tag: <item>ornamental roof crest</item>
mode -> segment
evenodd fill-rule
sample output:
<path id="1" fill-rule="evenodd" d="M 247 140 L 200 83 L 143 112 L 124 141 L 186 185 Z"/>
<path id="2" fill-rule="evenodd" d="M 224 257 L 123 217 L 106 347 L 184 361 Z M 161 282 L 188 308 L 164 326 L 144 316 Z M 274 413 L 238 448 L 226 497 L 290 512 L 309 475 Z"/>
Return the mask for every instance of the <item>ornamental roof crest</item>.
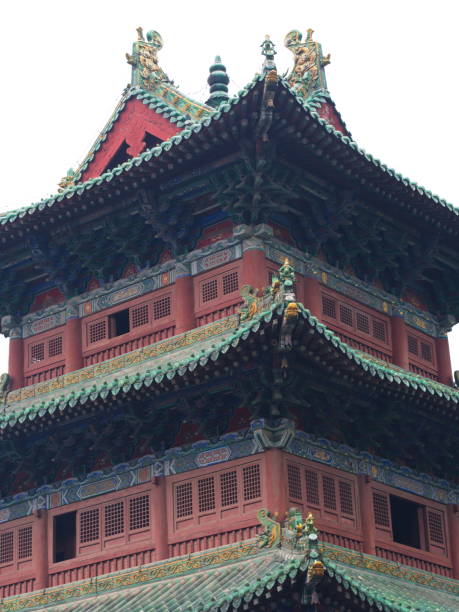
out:
<path id="1" fill-rule="evenodd" d="M 294 55 L 294 66 L 286 78 L 288 83 L 294 88 L 296 92 L 306 97 L 310 96 L 314 91 L 327 89 L 324 67 L 330 63 L 330 54 L 324 57 L 322 51 L 321 45 L 312 39 L 313 30 L 308 28 L 305 40 L 303 42 L 301 32 L 294 30 L 290 31 L 286 36 L 284 41 L 285 45 Z"/>
<path id="2" fill-rule="evenodd" d="M 157 54 L 164 44 L 161 36 L 157 31 L 153 30 L 147 32 L 145 40 L 142 27 L 137 27 L 137 33 L 138 37 L 136 42 L 133 43 L 132 55 L 126 53 L 127 62 L 132 66 L 132 85 L 140 87 L 151 91 L 154 87 L 155 83 L 159 81 L 164 83 L 173 84 L 167 75 L 159 66 Z"/>

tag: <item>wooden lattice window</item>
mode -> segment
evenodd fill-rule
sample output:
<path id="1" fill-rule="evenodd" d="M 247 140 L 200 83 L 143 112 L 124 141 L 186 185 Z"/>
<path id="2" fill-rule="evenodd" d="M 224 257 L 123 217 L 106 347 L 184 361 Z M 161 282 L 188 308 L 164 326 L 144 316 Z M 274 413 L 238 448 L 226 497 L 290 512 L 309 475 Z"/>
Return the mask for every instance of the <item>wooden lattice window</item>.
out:
<path id="1" fill-rule="evenodd" d="M 422 337 L 409 333 L 407 336 L 408 351 L 415 363 L 424 362 L 427 366 L 432 368 L 434 361 L 434 346 L 433 342 L 430 342 Z"/>
<path id="2" fill-rule="evenodd" d="M 370 322 L 369 317 L 365 314 L 359 311 L 356 311 L 356 327 L 358 330 L 368 334 L 370 333 Z"/>
<path id="3" fill-rule="evenodd" d="M 323 494 L 323 503 L 324 507 L 330 510 L 336 510 L 337 508 L 336 502 L 335 479 L 327 476 L 323 476 L 322 480 Z"/>
<path id="4" fill-rule="evenodd" d="M 149 323 L 149 306 L 147 302 L 138 306 L 130 308 L 130 324 L 131 328 L 139 327 L 145 325 Z"/>
<path id="5" fill-rule="evenodd" d="M 419 351 L 417 338 L 411 335 L 408 335 L 408 352 L 414 355 L 418 355 Z"/>
<path id="6" fill-rule="evenodd" d="M 434 510 L 428 509 L 427 512 L 427 522 L 429 538 L 431 543 L 443 545 L 445 544 L 445 537 L 443 515 L 442 513 Z"/>
<path id="7" fill-rule="evenodd" d="M 388 496 L 386 494 L 373 491 L 373 501 L 374 517 L 375 525 L 379 527 L 387 528 L 391 528 L 390 513 L 390 508 Z"/>
<path id="8" fill-rule="evenodd" d="M 345 481 L 339 480 L 339 491 L 340 507 L 341 513 L 346 514 L 352 516 L 354 515 L 354 508 L 352 487 L 350 483 Z"/>
<path id="9" fill-rule="evenodd" d="M 129 499 L 129 529 L 134 530 L 147 527 L 150 525 L 150 511 L 149 494 Z"/>
<path id="10" fill-rule="evenodd" d="M 234 292 L 238 290 L 239 286 L 238 277 L 238 271 L 234 271 L 227 274 L 223 275 L 222 283 L 223 287 L 223 296 Z"/>
<path id="11" fill-rule="evenodd" d="M 333 299 L 326 295 L 322 295 L 322 310 L 323 314 L 331 318 L 337 319 L 336 318 L 336 300 Z"/>
<path id="12" fill-rule="evenodd" d="M 346 325 L 350 327 L 354 326 L 353 325 L 353 312 L 351 308 L 343 304 L 339 304 L 339 309 L 340 321 Z"/>
<path id="13" fill-rule="evenodd" d="M 45 358 L 45 346 L 44 342 L 42 342 L 31 345 L 30 350 L 30 362 L 33 364 L 44 360 Z"/>
<path id="14" fill-rule="evenodd" d="M 63 350 L 63 340 L 62 336 L 58 336 L 54 338 L 53 338 L 48 341 L 48 357 L 54 357 L 62 354 Z"/>
<path id="15" fill-rule="evenodd" d="M 18 529 L 18 559 L 26 559 L 32 557 L 32 526 L 30 525 Z"/>
<path id="16" fill-rule="evenodd" d="M 192 483 L 187 481 L 186 483 L 180 484 L 176 486 L 175 494 L 176 502 L 176 517 L 179 518 L 190 516 L 193 514 L 193 506 Z"/>
<path id="17" fill-rule="evenodd" d="M 94 343 L 104 339 L 107 337 L 107 319 L 102 319 L 89 324 L 88 327 L 88 343 Z"/>
<path id="18" fill-rule="evenodd" d="M 373 322 L 373 337 L 378 340 L 385 342 L 387 341 L 386 324 L 382 321 L 377 319 L 373 319 L 372 324 Z"/>
<path id="19" fill-rule="evenodd" d="M 244 500 L 246 501 L 257 498 L 261 496 L 261 486 L 260 467 L 257 463 L 243 468 L 243 484 Z"/>
<path id="20" fill-rule="evenodd" d="M 170 296 L 165 296 L 153 302 L 153 319 L 156 320 L 162 318 L 168 317 L 171 313 L 171 300 Z"/>
<path id="21" fill-rule="evenodd" d="M 0 534 L 0 564 L 8 563 L 13 561 L 14 549 L 14 544 L 13 531 L 9 531 Z"/>
<path id="22" fill-rule="evenodd" d="M 421 350 L 421 358 L 425 360 L 426 361 L 432 362 L 433 361 L 432 352 L 432 345 L 428 343 L 424 342 L 420 342 Z"/>
<path id="23" fill-rule="evenodd" d="M 100 535 L 99 524 L 99 508 L 93 508 L 80 512 L 80 543 L 85 543 L 98 540 Z"/>
<path id="24" fill-rule="evenodd" d="M 299 467 L 289 464 L 287 466 L 287 470 L 288 490 L 290 498 L 297 500 L 302 500 L 301 473 Z"/>
<path id="25" fill-rule="evenodd" d="M 198 502 L 199 512 L 206 512 L 215 509 L 215 494 L 214 477 L 207 477 L 198 480 Z"/>
<path id="26" fill-rule="evenodd" d="M 238 502 L 237 471 L 232 471 L 230 472 L 226 472 L 220 475 L 221 499 L 221 503 L 222 507 L 225 507 L 237 504 Z"/>
<path id="27" fill-rule="evenodd" d="M 124 532 L 124 501 L 120 501 L 115 503 L 106 505 L 104 513 L 104 533 L 105 537 L 109 537 L 115 535 L 120 534 Z"/>
<path id="28" fill-rule="evenodd" d="M 317 473 L 310 470 L 305 470 L 306 484 L 306 501 L 310 504 L 318 506 L 320 505 L 319 490 L 319 478 Z"/>
<path id="29" fill-rule="evenodd" d="M 202 302 L 207 302 L 216 299 L 218 296 L 218 286 L 217 279 L 210 279 L 210 280 L 203 282 L 201 286 L 201 296 Z"/>

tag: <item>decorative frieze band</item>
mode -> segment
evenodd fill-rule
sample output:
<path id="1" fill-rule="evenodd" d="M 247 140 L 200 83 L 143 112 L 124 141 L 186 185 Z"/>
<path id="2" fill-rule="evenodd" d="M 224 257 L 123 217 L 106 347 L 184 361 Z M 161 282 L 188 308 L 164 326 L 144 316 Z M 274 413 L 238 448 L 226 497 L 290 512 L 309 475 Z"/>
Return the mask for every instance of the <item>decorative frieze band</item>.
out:
<path id="1" fill-rule="evenodd" d="M 160 457 L 147 455 L 129 464 L 124 463 L 109 470 L 92 472 L 82 479 L 74 478 L 52 485 L 45 485 L 33 491 L 18 494 L 12 498 L 0 500 L 0 523 L 28 516 L 39 508 L 52 508 L 77 502 L 100 495 L 129 488 L 149 481 L 153 478 L 185 473 L 204 467 L 250 456 L 263 452 L 267 448 L 281 448 L 292 455 L 330 466 L 349 473 L 369 475 L 374 481 L 444 504 L 459 504 L 459 490 L 448 482 L 417 473 L 409 468 L 396 466 L 389 461 L 364 452 L 360 453 L 347 446 L 334 443 L 294 429 L 293 423 L 287 419 L 279 419 L 274 427 L 267 424 L 263 418 L 252 422 L 250 433 L 239 432 L 223 435 L 217 442 L 201 441 L 194 443 L 190 449 L 174 448 L 167 451 Z"/>

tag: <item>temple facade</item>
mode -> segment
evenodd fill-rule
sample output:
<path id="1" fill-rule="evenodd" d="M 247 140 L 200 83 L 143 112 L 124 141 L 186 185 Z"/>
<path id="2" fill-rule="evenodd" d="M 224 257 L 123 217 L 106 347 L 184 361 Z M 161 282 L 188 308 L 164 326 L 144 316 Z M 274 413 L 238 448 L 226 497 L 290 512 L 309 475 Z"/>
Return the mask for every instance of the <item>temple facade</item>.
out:
<path id="1" fill-rule="evenodd" d="M 263 43 L 261 72 L 235 96 L 228 95 L 229 75 L 218 55 L 209 70 L 209 99 L 199 103 L 178 90 L 158 61 L 162 36 L 138 28 L 132 53 L 126 55 L 133 75 L 111 117 L 79 167 L 63 177 L 55 196 L 0 216 L 1 332 L 9 338 L 9 372 L 0 378 L 0 578 L 1 610 L 117 610 L 121 611 L 250 610 L 308 611 L 405 610 L 453 611 L 459 608 L 459 495 L 458 390 L 453 382 L 447 333 L 459 318 L 459 210 L 384 165 L 355 143 L 326 86 L 325 67 L 330 60 L 309 31 L 288 33 L 284 42 L 293 55 L 293 65 L 283 78 L 277 71 L 275 46 L 268 36 Z"/>

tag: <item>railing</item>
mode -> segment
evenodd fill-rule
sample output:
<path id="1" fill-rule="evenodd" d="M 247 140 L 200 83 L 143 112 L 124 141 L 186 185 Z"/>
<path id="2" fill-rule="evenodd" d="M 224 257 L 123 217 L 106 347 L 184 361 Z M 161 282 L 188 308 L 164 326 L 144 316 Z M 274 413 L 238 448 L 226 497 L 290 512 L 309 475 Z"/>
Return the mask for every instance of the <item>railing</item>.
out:
<path id="1" fill-rule="evenodd" d="M 19 595 L 30 592 L 34 590 L 35 579 L 32 578 L 27 579 L 0 586 L 0 595 L 1 599 L 12 596 Z"/>
<path id="2" fill-rule="evenodd" d="M 344 342 L 354 348 L 360 351 L 367 353 L 380 360 L 388 362 L 391 362 L 392 358 L 391 354 L 382 351 L 362 342 L 348 336 L 340 332 L 333 330 L 336 335 Z"/>
<path id="3" fill-rule="evenodd" d="M 171 337 L 175 335 L 175 325 L 152 332 L 138 338 L 128 340 L 106 348 L 102 348 L 90 354 L 86 354 L 84 357 L 84 367 L 98 363 L 126 353 L 149 345 L 154 343 Z"/>
<path id="4" fill-rule="evenodd" d="M 452 577 L 453 573 L 451 568 L 440 564 L 429 561 L 410 555 L 389 550 L 376 545 L 376 555 L 383 558 L 426 571 L 448 577 Z"/>
<path id="5" fill-rule="evenodd" d="M 196 320 L 196 326 L 199 327 L 223 318 L 227 316 L 235 314 L 238 312 L 242 302 L 238 302 L 238 303 L 227 306 L 210 312 L 205 314 L 197 315 Z"/>
<path id="6" fill-rule="evenodd" d="M 363 552 L 363 543 L 359 540 L 345 536 L 339 535 L 321 530 L 319 530 L 320 538 L 322 541 L 360 552 Z"/>
<path id="7" fill-rule="evenodd" d="M 24 381 L 24 386 L 32 385 L 41 382 L 55 378 L 64 374 L 65 366 L 63 362 L 62 365 L 53 366 L 45 370 L 41 371 L 31 374 L 25 376 Z"/>
<path id="8" fill-rule="evenodd" d="M 110 559 L 90 562 L 89 561 L 79 566 L 50 572 L 49 577 L 49 587 L 56 586 L 71 582 L 94 577 L 113 572 L 154 562 L 156 560 L 155 549 L 150 549 L 142 551 L 127 554 Z"/>
<path id="9" fill-rule="evenodd" d="M 175 543 L 169 544 L 169 557 L 175 557 L 201 551 L 216 547 L 222 546 L 239 542 L 256 536 L 260 529 L 259 524 L 254 526 L 246 527 L 206 536 L 191 539 Z"/>
<path id="10" fill-rule="evenodd" d="M 435 381 L 439 381 L 439 376 L 412 363 L 409 363 L 409 367 L 410 371 L 421 376 L 426 377 Z"/>

